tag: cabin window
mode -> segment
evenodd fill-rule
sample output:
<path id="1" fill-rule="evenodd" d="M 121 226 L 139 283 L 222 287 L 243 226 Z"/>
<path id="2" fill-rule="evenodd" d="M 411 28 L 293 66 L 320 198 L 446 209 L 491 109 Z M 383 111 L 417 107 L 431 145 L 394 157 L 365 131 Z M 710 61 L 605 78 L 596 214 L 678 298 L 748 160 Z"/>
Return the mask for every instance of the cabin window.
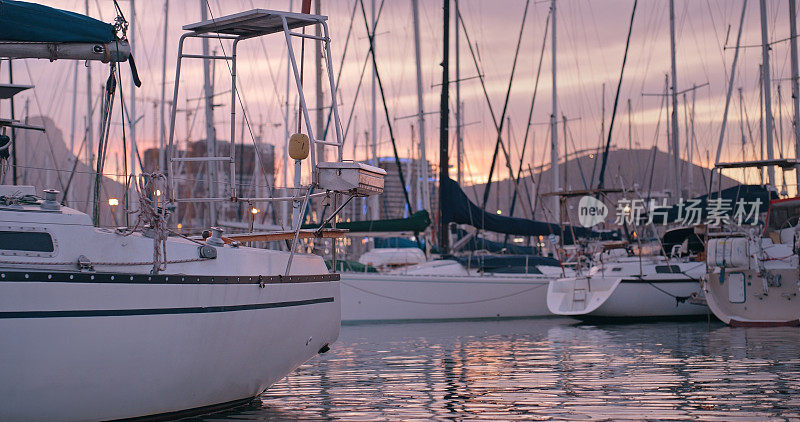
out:
<path id="1" fill-rule="evenodd" d="M 612 270 L 612 272 L 618 272 L 622 271 L 622 268 L 620 267 L 613 267 Z"/>
<path id="2" fill-rule="evenodd" d="M 44 232 L 5 231 L 0 231 L 0 250 L 20 251 L 31 252 L 41 252 L 50 253 L 54 251 L 54 246 L 51 234 Z"/>
<path id="3" fill-rule="evenodd" d="M 675 265 L 660 265 L 662 266 L 657 266 L 655 267 L 656 273 L 668 273 L 677 274 L 682 273 L 682 272 L 679 266 Z"/>

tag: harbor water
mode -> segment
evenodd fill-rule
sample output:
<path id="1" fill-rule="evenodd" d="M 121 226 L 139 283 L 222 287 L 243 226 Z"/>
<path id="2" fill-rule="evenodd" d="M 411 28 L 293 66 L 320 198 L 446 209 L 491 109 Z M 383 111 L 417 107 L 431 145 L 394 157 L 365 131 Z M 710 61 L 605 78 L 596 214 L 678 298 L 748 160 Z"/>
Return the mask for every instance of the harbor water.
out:
<path id="1" fill-rule="evenodd" d="M 800 418 L 800 331 L 796 328 L 730 328 L 716 321 L 676 322 L 606 325 L 580 324 L 570 319 L 548 318 L 515 320 L 358 325 L 342 327 L 340 339 L 329 352 L 310 361 L 265 392 L 260 399 L 249 406 L 199 418 L 206 421 L 241 420 L 332 419 L 359 420 L 393 419 L 578 420 L 662 419 L 679 420 L 780 420 Z"/>

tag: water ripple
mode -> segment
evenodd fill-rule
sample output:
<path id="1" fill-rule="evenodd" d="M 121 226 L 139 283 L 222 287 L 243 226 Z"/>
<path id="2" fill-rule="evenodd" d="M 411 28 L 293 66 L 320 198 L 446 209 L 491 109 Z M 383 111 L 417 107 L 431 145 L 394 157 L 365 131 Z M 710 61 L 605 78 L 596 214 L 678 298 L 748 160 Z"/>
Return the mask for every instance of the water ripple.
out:
<path id="1" fill-rule="evenodd" d="M 412 420 L 484 419 L 489 420 L 637 420 L 648 419 L 737 421 L 798 419 L 800 413 L 800 330 L 794 328 L 731 329 L 718 323 L 696 322 L 601 326 L 578 325 L 567 319 L 528 320 L 344 326 L 338 343 L 325 355 L 314 359 L 264 393 L 257 405 L 205 417 L 204 421 L 235 420 L 335 419 L 358 420 L 395 419 Z"/>

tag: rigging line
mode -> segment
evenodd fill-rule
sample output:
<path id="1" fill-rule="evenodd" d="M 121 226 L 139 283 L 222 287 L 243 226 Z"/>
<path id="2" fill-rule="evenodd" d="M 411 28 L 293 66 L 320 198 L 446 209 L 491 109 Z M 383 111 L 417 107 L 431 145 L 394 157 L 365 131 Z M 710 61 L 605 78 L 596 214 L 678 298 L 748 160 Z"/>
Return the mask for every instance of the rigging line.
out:
<path id="1" fill-rule="evenodd" d="M 413 213 L 414 208 L 412 207 L 407 188 L 402 166 L 399 157 L 395 138 L 389 113 L 384 90 L 382 80 L 378 71 L 377 63 L 374 50 L 374 31 L 370 31 L 369 24 L 365 10 L 363 0 L 359 0 L 366 30 L 369 38 L 369 51 L 372 58 L 373 67 L 375 71 L 375 75 L 378 82 L 380 92 L 387 125 L 393 150 L 396 165 L 398 169 L 398 173 L 403 190 L 404 198 L 409 211 Z"/>
<path id="2" fill-rule="evenodd" d="M 576 160 L 583 184 L 585 189 L 589 189 L 588 183 L 585 177 L 583 168 L 582 167 L 580 157 L 578 157 L 576 152 L 575 162 Z M 573 134 L 570 128 L 565 124 L 565 131 L 567 131 L 569 135 L 570 141 L 573 147 L 573 150 L 577 152 L 578 150 L 575 143 Z"/>
<path id="3" fill-rule="evenodd" d="M 126 174 L 125 179 L 125 190 L 123 194 L 123 201 L 126 219 L 126 226 L 128 226 L 128 212 L 130 211 L 129 196 L 129 188 L 128 163 L 125 121 L 126 110 L 124 96 L 122 90 L 121 66 L 116 66 L 117 70 L 117 77 L 120 83 L 119 91 L 120 93 L 120 107 L 122 112 L 120 117 L 121 121 L 122 139 L 123 172 Z M 116 224 L 116 215 L 112 212 L 115 222 Z M 135 122 L 131 123 L 129 118 L 128 124 L 135 125 Z M 100 188 L 106 188 L 103 184 Z M 103 159 L 105 159 L 105 150 Z M 134 169 L 130 170 L 135 173 Z M 106 147 L 108 143 L 106 139 Z M 114 70 L 112 69 L 112 75 Z"/>
<path id="4" fill-rule="evenodd" d="M 550 26 L 549 24 L 552 13 L 552 9 L 550 8 L 544 25 L 545 31 L 542 41 L 542 43 L 533 93 L 529 110 L 523 143 L 517 174 L 516 183 L 518 184 L 521 177 L 525 151 L 530 133 L 533 131 L 532 126 L 532 120 L 535 102 L 538 90 L 544 55 Z M 513 216 L 514 209 L 516 204 L 517 194 L 517 190 L 515 190 L 512 195 L 510 214 Z M 535 210 L 531 210 L 531 219 L 535 219 Z"/>
<path id="5" fill-rule="evenodd" d="M 77 152 L 71 151 L 70 152 L 73 156 L 73 166 L 64 189 L 61 204 L 66 206 L 67 202 L 68 193 L 71 186 L 72 181 L 77 170 L 77 167 L 80 161 L 79 157 L 80 157 L 84 147 L 87 143 L 89 128 L 88 124 L 84 129 L 84 133 L 79 148 Z M 93 111 L 96 103 L 91 106 Z M 57 174 L 58 174 L 59 170 L 56 170 Z"/>
<path id="6" fill-rule="evenodd" d="M 356 9 L 357 11 L 358 0 L 354 0 L 350 20 L 342 54 L 342 56 L 336 78 L 335 87 L 336 92 L 340 94 L 338 90 L 344 65 L 344 64 L 348 49 L 355 17 Z M 329 111 L 325 127 L 321 135 L 321 139 L 326 139 L 332 118 L 333 114 L 333 110 L 332 107 Z M 383 0 L 381 3 L 381 11 L 383 4 Z M 332 101 L 336 101 L 336 99 L 332 97 Z M 380 14 L 380 9 L 378 13 Z"/>
<path id="7" fill-rule="evenodd" d="M 112 61 L 110 74 L 104 90 L 104 100 L 101 109 L 102 122 L 100 129 L 100 139 L 98 143 L 98 154 L 96 162 L 96 170 L 94 187 L 93 208 L 93 223 L 95 226 L 99 225 L 99 211 L 100 193 L 102 182 L 102 178 L 109 135 L 117 82 L 114 74 L 115 66 Z"/>
<path id="8" fill-rule="evenodd" d="M 44 133 L 48 144 L 48 148 L 50 153 L 53 160 L 53 164 L 57 163 L 56 157 L 48 131 L 45 131 Z M 37 109 L 38 109 L 40 114 L 43 114 L 42 108 L 39 99 L 38 95 L 36 90 L 32 90 Z M 28 76 L 30 81 L 33 82 L 33 78 L 28 64 L 28 60 L 24 60 L 25 65 Z M 59 174 L 57 172 L 56 174 L 60 189 L 63 191 L 64 189 L 64 184 Z"/>
<path id="9" fill-rule="evenodd" d="M 628 55 L 630 42 L 638 0 L 634 0 L 634 4 L 632 9 L 628 34 L 620 74 L 613 107 L 607 140 L 603 156 L 603 159 L 599 176 L 598 189 L 602 189 L 603 187 L 609 149 L 611 144 L 613 130 L 620 92 L 623 79 L 624 71 Z"/>
<path id="10" fill-rule="evenodd" d="M 358 97 L 363 84 L 363 80 L 367 66 L 369 62 L 369 53 L 365 56 L 359 79 L 354 96 L 346 126 L 343 135 L 343 140 L 347 138 L 354 115 L 354 110 L 356 106 Z M 378 22 L 379 22 L 383 8 L 384 1 L 382 1 L 379 7 L 376 17 L 376 21 L 373 27 L 373 32 L 374 32 Z M 357 139 L 353 142 L 356 143 Z M 338 89 L 338 82 L 337 87 Z M 354 157 L 355 160 L 355 154 Z"/>
<path id="11" fill-rule="evenodd" d="M 526 0 L 521 26 L 517 43 L 503 109 L 499 122 L 493 110 L 483 76 L 479 65 L 461 13 L 458 10 L 457 17 L 461 25 L 474 62 L 481 86 L 497 132 L 497 139 L 493 155 L 486 186 L 484 191 L 482 208 L 485 210 L 491 188 L 492 178 L 493 173 L 499 148 L 502 147 L 503 152 L 506 159 L 506 167 L 508 168 L 511 180 L 515 180 L 513 168 L 511 169 L 510 158 L 506 149 L 502 141 L 502 131 L 508 107 L 517 62 L 519 54 L 524 27 L 530 3 L 530 0 Z M 515 191 L 519 187 L 515 185 Z"/>
<path id="12" fill-rule="evenodd" d="M 120 70 L 120 66 L 117 66 L 117 72 L 119 81 L 119 91 L 122 104 L 120 107 L 123 115 L 122 120 L 122 126 L 123 146 L 125 141 L 125 130 L 124 128 L 126 119 L 129 127 L 133 127 L 136 123 L 131 117 L 128 111 L 128 108 L 124 106 L 124 99 L 122 83 L 122 79 Z M 138 147 L 136 150 L 136 157 L 139 164 L 140 169 L 143 174 L 144 171 L 144 165 L 139 152 Z M 124 167 L 127 169 L 127 162 Z M 130 170 L 135 171 L 134 168 Z M 123 155 L 128 156 L 124 153 Z"/>

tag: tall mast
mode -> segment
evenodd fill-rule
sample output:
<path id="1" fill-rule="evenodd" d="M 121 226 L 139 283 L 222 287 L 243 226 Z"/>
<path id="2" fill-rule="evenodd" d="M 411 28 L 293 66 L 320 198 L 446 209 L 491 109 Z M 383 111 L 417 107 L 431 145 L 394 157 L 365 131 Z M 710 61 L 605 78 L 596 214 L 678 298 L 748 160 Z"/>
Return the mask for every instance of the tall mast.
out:
<path id="1" fill-rule="evenodd" d="M 160 123 L 158 165 L 158 172 L 164 172 L 166 168 L 165 157 L 165 148 L 166 120 L 165 116 L 166 110 L 166 85 L 167 41 L 168 29 L 169 21 L 168 17 L 169 11 L 169 0 L 164 0 L 164 27 L 163 36 L 162 59 L 162 82 L 161 86 Z"/>
<path id="2" fill-rule="evenodd" d="M 691 128 L 690 132 L 688 152 L 688 160 L 689 164 L 688 169 L 688 180 L 690 196 L 695 194 L 693 192 L 694 186 L 694 168 L 693 159 L 696 142 L 695 123 L 696 87 L 696 85 L 693 85 L 692 94 L 692 101 L 690 123 Z"/>
<path id="3" fill-rule="evenodd" d="M 377 130 L 378 126 L 377 121 L 377 73 L 376 64 L 373 60 L 371 86 L 371 125 L 372 123 L 371 133 L 372 165 L 378 166 L 377 147 Z M 370 204 L 369 208 L 370 212 L 370 218 L 375 220 L 380 218 L 378 196 L 374 195 L 369 197 Z M 375 41 L 376 13 L 376 0 L 371 0 L 371 24 L 373 37 L 372 38 L 372 54 L 374 54 L 376 45 Z"/>
<path id="4" fill-rule="evenodd" d="M 552 64 L 551 68 L 552 78 L 552 110 L 550 118 L 551 132 L 551 168 L 553 180 L 553 192 L 560 191 L 559 170 L 559 162 L 557 120 L 558 111 L 557 106 L 556 55 L 556 0 L 551 0 L 551 28 L 552 36 L 551 40 L 552 50 L 551 54 L 552 58 Z M 554 217 L 561 221 L 560 197 L 554 195 L 553 209 Z"/>
<path id="5" fill-rule="evenodd" d="M 460 15 L 459 0 L 454 0 L 455 12 L 454 24 L 455 48 L 455 65 L 456 109 L 455 113 L 456 125 L 457 170 L 457 180 L 460 186 L 463 182 L 463 148 L 462 125 L 462 112 L 461 107 L 460 84 L 460 40 L 458 20 Z"/>
<path id="6" fill-rule="evenodd" d="M 682 195 L 682 186 L 681 173 L 678 123 L 677 100 L 677 94 L 678 90 L 677 85 L 676 56 L 675 25 L 674 0 L 670 0 L 670 46 L 671 54 L 672 110 L 671 109 L 672 116 L 671 123 L 673 163 L 675 172 L 675 194 L 679 196 Z"/>
<path id="7" fill-rule="evenodd" d="M 418 177 L 422 179 L 422 188 L 420 193 L 422 197 L 421 201 L 421 205 L 423 209 L 430 211 L 430 197 L 428 177 L 428 171 L 425 134 L 425 124 L 423 94 L 423 86 L 421 64 L 421 53 L 418 0 L 412 0 L 412 8 L 413 16 L 416 68 L 417 90 L 418 113 L 417 115 L 419 135 L 419 151 L 420 157 Z"/>
<path id="8" fill-rule="evenodd" d="M 716 155 L 715 160 L 715 164 L 720 162 L 721 151 L 727 125 L 728 109 L 729 109 L 736 71 L 736 67 L 738 59 L 742 32 L 747 6 L 747 0 L 743 1 L 742 9 L 736 42 L 736 46 L 732 63 L 730 76 L 728 79 L 728 86 L 725 106 Z M 709 188 L 713 187 L 713 182 L 714 172 L 712 171 L 710 175 Z M 742 159 L 744 160 L 744 155 Z"/>
<path id="9" fill-rule="evenodd" d="M 77 96 L 78 75 L 79 67 L 79 62 L 75 61 L 74 65 L 73 86 L 72 106 L 71 115 L 70 140 L 69 149 L 70 153 L 74 155 L 75 153 L 74 147 L 75 143 L 76 114 Z"/>
<path id="10" fill-rule="evenodd" d="M 627 100 L 627 106 L 628 128 L 629 154 L 631 150 L 632 152 L 632 133 L 631 112 L 631 101 L 629 97 Z"/>
<path id="11" fill-rule="evenodd" d="M 325 130 L 324 117 L 324 101 L 323 84 L 322 46 L 322 42 L 315 42 L 315 71 L 316 113 L 316 130 L 315 128 L 316 137 L 323 140 L 323 134 Z M 325 146 L 322 144 L 318 144 L 316 154 L 317 163 L 325 161 Z M 315 0 L 315 14 L 321 15 L 321 4 L 322 0 Z M 322 33 L 321 24 L 315 25 L 315 36 L 322 37 Z"/>
<path id="12" fill-rule="evenodd" d="M 795 158 L 800 157 L 800 91 L 798 79 L 798 57 L 797 34 L 796 19 L 797 21 L 796 0 L 789 0 L 790 36 L 791 62 L 792 82 L 793 114 L 793 125 L 795 140 Z M 800 195 L 800 165 L 796 169 L 796 182 L 798 195 Z"/>
<path id="13" fill-rule="evenodd" d="M 91 168 L 95 168 L 94 161 L 94 136 L 92 112 L 92 104 L 93 100 L 92 95 L 92 86 L 91 61 L 86 61 L 85 65 L 86 67 L 86 108 L 87 106 L 86 115 L 86 153 L 87 165 Z M 87 205 L 86 210 L 89 211 L 89 204 L 94 204 L 94 193 L 95 189 L 91 186 L 91 180 L 87 200 Z M 86 15 L 89 15 L 89 0 L 85 0 L 85 11 Z"/>
<path id="14" fill-rule="evenodd" d="M 766 14 L 767 14 L 765 0 L 760 0 L 761 33 L 762 39 L 762 77 L 764 97 L 765 115 L 765 125 L 767 155 L 770 160 L 774 158 L 773 143 L 773 128 L 774 126 L 772 113 L 771 94 L 771 88 L 769 56 L 769 44 Z M 771 186 L 776 186 L 774 167 L 770 166 L 768 169 L 768 181 Z"/>
<path id="15" fill-rule="evenodd" d="M 285 93 L 284 116 L 284 131 L 283 156 L 283 186 L 287 191 L 287 195 L 296 193 L 288 190 L 289 183 L 288 178 L 289 165 L 288 158 L 288 141 L 290 137 L 290 130 L 289 126 L 290 122 L 290 76 L 292 71 L 291 62 L 287 55 Z M 292 225 L 289 219 L 289 214 L 288 209 L 289 205 L 287 201 L 282 201 L 281 204 L 283 229 L 289 229 Z M 293 1 L 289 0 L 289 11 L 292 12 Z"/>
<path id="16" fill-rule="evenodd" d="M 77 60 L 74 64 L 73 89 L 71 117 L 70 142 L 70 149 L 71 158 L 69 162 L 72 164 L 79 159 L 74 148 L 75 140 L 75 136 L 77 108 L 78 75 L 79 69 L 79 63 Z M 68 198 L 65 198 L 68 202 L 70 206 L 74 207 L 75 205 L 73 202 L 74 194 L 74 190 L 68 190 Z"/>
<path id="17" fill-rule="evenodd" d="M 205 106 L 206 140 L 207 145 L 206 156 L 216 156 L 216 133 L 214 125 L 213 96 L 213 90 L 211 78 L 211 61 L 208 59 L 203 59 L 204 96 Z M 217 198 L 216 162 L 209 162 L 207 165 L 207 184 L 210 197 Z M 211 226 L 216 226 L 216 203 L 210 200 L 209 205 L 209 215 L 206 219 Z M 210 54 L 210 47 L 209 38 L 205 37 L 202 40 L 202 55 L 208 57 Z M 208 12 L 206 6 L 206 0 L 200 0 L 201 14 L 201 21 L 208 21 Z M 231 146 L 235 140 L 231 138 Z"/>
<path id="18" fill-rule="evenodd" d="M 605 106 L 606 102 L 605 97 L 605 83 L 602 83 L 601 107 L 601 126 L 600 141 L 602 146 L 605 135 Z M 566 159 L 566 151 L 565 153 L 565 161 Z"/>
<path id="19" fill-rule="evenodd" d="M 130 121 L 130 135 L 131 139 L 130 162 L 130 174 L 136 174 L 138 152 L 136 140 L 137 139 L 136 126 L 137 119 L 136 104 L 136 88 L 134 78 L 130 78 L 130 113 L 129 117 Z M 135 0 L 130 0 L 131 13 L 130 14 L 130 23 L 128 37 L 131 50 L 131 55 L 135 57 L 135 45 L 136 19 Z"/>
<path id="20" fill-rule="evenodd" d="M 440 102 L 440 118 L 439 147 L 440 151 L 439 162 L 439 213 L 440 217 L 439 232 L 439 245 L 441 253 L 446 254 L 449 249 L 448 229 L 442 218 L 442 203 L 444 195 L 444 185 L 446 180 L 449 179 L 449 68 L 449 22 L 450 17 L 449 8 L 449 4 L 450 0 L 443 0 L 443 57 L 441 65 L 442 67 L 442 80 Z"/>

